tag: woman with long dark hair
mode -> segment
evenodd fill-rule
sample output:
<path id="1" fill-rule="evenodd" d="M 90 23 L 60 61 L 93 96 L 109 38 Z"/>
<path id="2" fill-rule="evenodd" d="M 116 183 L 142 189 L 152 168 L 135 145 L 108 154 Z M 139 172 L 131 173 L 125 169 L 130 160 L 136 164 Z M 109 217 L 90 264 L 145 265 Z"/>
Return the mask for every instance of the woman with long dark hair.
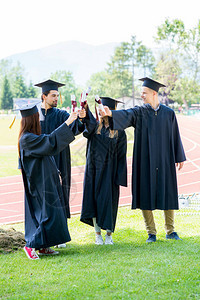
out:
<path id="1" fill-rule="evenodd" d="M 83 135 L 88 139 L 87 150 L 87 155 L 85 172 L 82 209 L 81 216 L 81 221 L 94 227 L 96 234 L 95 243 L 101 246 L 104 242 L 101 233 L 101 229 L 106 230 L 105 244 L 113 244 L 112 235 L 115 229 L 118 208 L 119 196 L 119 185 L 127 186 L 127 171 L 126 156 L 127 142 L 124 130 L 113 130 L 110 126 L 108 117 L 104 117 L 100 119 L 100 122 L 96 121 L 88 109 L 89 118 L 86 122 L 87 129 L 84 131 Z M 111 98 L 105 97 L 101 99 L 103 105 L 106 105 L 115 111 L 118 101 Z"/>
<path id="2" fill-rule="evenodd" d="M 77 118 L 77 113 L 72 113 L 68 119 L 58 128 L 48 135 L 41 134 L 41 131 L 37 106 L 30 106 L 28 105 L 20 109 L 22 117 L 18 142 L 19 157 L 25 192 L 25 235 L 26 245 L 24 249 L 29 259 L 37 259 L 39 258 L 35 250 L 39 250 L 39 255 L 53 255 L 58 253 L 49 247 L 67 242 L 71 240 L 67 225 L 67 219 L 64 206 L 63 194 L 58 170 L 53 156 L 61 151 L 70 143 L 74 140 L 74 135 L 72 131 L 68 126 Z"/>

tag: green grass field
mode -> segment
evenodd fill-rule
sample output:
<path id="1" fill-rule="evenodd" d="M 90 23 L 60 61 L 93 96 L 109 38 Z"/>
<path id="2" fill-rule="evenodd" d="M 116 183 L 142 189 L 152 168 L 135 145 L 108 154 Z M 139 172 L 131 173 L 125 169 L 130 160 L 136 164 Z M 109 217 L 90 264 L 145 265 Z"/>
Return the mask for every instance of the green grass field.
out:
<path id="1" fill-rule="evenodd" d="M 1 140 L 0 147 L 0 177 L 4 177 L 8 176 L 19 175 L 20 173 L 18 169 L 17 170 L 18 164 L 18 158 L 17 143 L 19 130 L 20 120 L 17 118 L 11 130 L 9 126 L 12 122 L 13 118 L 8 116 L 9 117 L 0 117 L 0 129 L 1 127 L 0 136 L 0 142 Z M 87 139 L 82 139 L 82 135 L 79 135 L 74 142 L 70 145 L 71 151 L 71 158 L 72 166 L 77 166 L 85 164 L 85 159 L 86 145 Z M 133 140 L 133 129 L 131 128 L 126 130 L 127 134 L 127 137 L 129 141 Z M 133 144 L 128 142 L 127 157 L 132 155 Z M 76 140 L 80 140 L 79 144 Z"/>
<path id="2" fill-rule="evenodd" d="M 199 224 L 199 214 L 184 214 L 176 213 L 176 229 L 183 240 L 179 241 L 165 240 L 163 212 L 156 211 L 154 215 L 158 231 L 156 243 L 150 244 L 145 243 L 147 236 L 140 210 L 132 210 L 128 207 L 119 208 L 116 230 L 113 235 L 114 245 L 108 245 L 98 246 L 94 244 L 94 235 L 93 228 L 80 222 L 79 215 L 73 216 L 69 221 L 69 228 L 72 239 L 65 249 L 59 249 L 60 255 L 52 257 L 44 257 L 37 261 L 30 261 L 26 256 L 23 250 L 8 254 L 0 254 L 1 271 L 0 276 L 0 299 L 127 299 L 200 299 L 200 247 Z M 17 224 L 12 227 L 18 230 L 23 230 L 23 224 Z M 2 227 L 7 228 L 11 226 L 5 225 Z"/>

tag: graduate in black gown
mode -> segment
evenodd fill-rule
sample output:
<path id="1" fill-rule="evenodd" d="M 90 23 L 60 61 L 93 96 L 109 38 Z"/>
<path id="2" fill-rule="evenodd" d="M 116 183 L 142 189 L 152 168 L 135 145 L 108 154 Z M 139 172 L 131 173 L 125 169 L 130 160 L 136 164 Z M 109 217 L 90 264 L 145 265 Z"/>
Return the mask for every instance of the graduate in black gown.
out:
<path id="1" fill-rule="evenodd" d="M 60 181 L 60 176 L 53 155 L 57 154 L 61 151 L 70 143 L 74 140 L 74 135 L 69 126 L 77 117 L 76 113 L 71 114 L 67 121 L 49 135 L 41 134 L 41 129 L 39 121 L 39 115 L 37 106 L 31 106 L 27 105 L 20 109 L 22 115 L 18 146 L 19 152 L 19 156 L 24 186 L 25 192 L 25 235 L 26 245 L 24 249 L 27 255 L 31 259 L 37 259 L 39 258 L 35 250 L 39 250 L 39 255 L 46 255 L 59 254 L 55 251 L 48 247 L 67 242 L 71 240 L 68 229 L 63 193 Z"/>
<path id="2" fill-rule="evenodd" d="M 41 129 L 42 133 L 49 134 L 57 128 L 66 121 L 69 117 L 69 113 L 64 110 L 58 109 L 57 106 L 59 95 L 58 88 L 66 85 L 49 79 L 40 83 L 34 85 L 42 88 L 42 97 L 41 95 L 42 101 L 41 110 L 39 111 L 40 115 L 40 119 Z M 70 218 L 70 207 L 69 202 L 71 179 L 71 160 L 70 149 L 69 145 L 65 145 L 67 146 L 60 152 L 54 156 L 57 167 L 59 169 L 62 180 L 62 187 L 64 198 L 66 212 L 67 218 Z M 79 119 L 85 117 L 84 112 L 80 112 L 80 118 L 74 121 L 70 126 L 75 136 L 81 133 L 85 129 L 84 124 Z M 59 245 L 59 247 L 64 247 L 65 245 L 64 243 L 63 245 Z"/>
<path id="3" fill-rule="evenodd" d="M 115 228 L 118 208 L 119 196 L 119 185 L 127 186 L 127 171 L 126 156 L 127 142 L 124 130 L 111 130 L 109 126 L 109 122 L 107 117 L 101 119 L 98 123 L 89 110 L 88 113 L 90 122 L 86 121 L 86 129 L 83 134 L 88 139 L 87 148 L 87 153 L 85 173 L 84 179 L 83 198 L 81 216 L 80 220 L 85 223 L 95 227 L 96 237 L 95 243 L 99 245 L 103 245 L 103 239 L 101 233 L 101 229 L 106 230 L 105 244 L 113 244 L 112 237 L 111 235 Z M 116 110 L 117 102 L 114 98 L 101 98 L 103 104 L 109 106 L 112 110 Z"/>
<path id="4" fill-rule="evenodd" d="M 156 229 L 153 216 L 152 211 L 156 209 L 164 210 L 166 235 L 166 239 L 180 239 L 174 229 L 174 210 L 178 209 L 178 198 L 176 172 L 176 164 L 179 170 L 183 167 L 183 163 L 186 159 L 179 132 L 179 129 L 174 111 L 168 107 L 159 103 L 158 98 L 158 89 L 165 86 L 147 77 L 140 79 L 143 83 L 142 92 L 141 96 L 144 102 L 143 106 L 136 106 L 128 110 L 111 111 L 105 106 L 106 114 L 101 111 L 102 115 L 112 116 L 113 125 L 113 129 L 118 130 L 122 130 L 131 126 L 135 127 L 134 140 L 134 146 L 132 172 L 132 209 L 140 208 L 142 211 L 148 235 L 147 242 L 156 242 Z"/>

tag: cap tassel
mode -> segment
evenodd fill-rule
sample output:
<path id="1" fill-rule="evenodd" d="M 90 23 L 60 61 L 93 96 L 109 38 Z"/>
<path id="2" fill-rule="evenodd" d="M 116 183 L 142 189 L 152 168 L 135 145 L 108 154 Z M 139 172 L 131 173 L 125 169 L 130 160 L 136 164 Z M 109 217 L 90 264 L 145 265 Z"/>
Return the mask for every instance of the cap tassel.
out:
<path id="1" fill-rule="evenodd" d="M 63 104 L 61 92 L 60 93 L 60 100 L 61 106 Z"/>
<path id="2" fill-rule="evenodd" d="M 15 116 L 10 126 L 9 127 L 11 130 L 12 128 L 12 127 L 16 119 L 16 116 Z"/>

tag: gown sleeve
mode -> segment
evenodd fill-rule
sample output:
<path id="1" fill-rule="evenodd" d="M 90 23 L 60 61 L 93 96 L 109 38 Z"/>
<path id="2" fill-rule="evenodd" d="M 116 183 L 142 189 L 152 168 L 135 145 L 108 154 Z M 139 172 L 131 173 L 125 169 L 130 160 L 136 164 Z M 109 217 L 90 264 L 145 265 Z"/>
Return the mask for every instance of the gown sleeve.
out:
<path id="1" fill-rule="evenodd" d="M 118 145 L 117 150 L 117 171 L 115 183 L 118 185 L 125 186 L 127 187 L 127 162 L 126 158 L 127 146 L 127 139 L 125 131 L 119 131 Z"/>
<path id="2" fill-rule="evenodd" d="M 114 130 L 122 130 L 127 128 L 131 126 L 135 127 L 138 112 L 138 108 L 136 107 L 133 108 L 125 110 L 122 110 L 112 111 L 113 126 L 112 124 Z"/>
<path id="3" fill-rule="evenodd" d="M 174 152 L 175 162 L 177 163 L 182 162 L 186 160 L 186 158 L 184 150 L 181 139 L 178 126 L 177 120 L 175 114 L 174 114 L 172 122 L 173 139 L 174 147 Z"/>
<path id="4" fill-rule="evenodd" d="M 69 125 L 69 127 L 72 131 L 75 136 L 78 135 L 83 132 L 85 127 L 84 126 L 84 125 L 80 120 L 78 117 L 76 120 Z M 70 115 L 67 111 L 61 110 L 58 111 L 61 113 L 61 122 L 63 123 L 68 119 Z"/>
<path id="5" fill-rule="evenodd" d="M 97 124 L 97 122 L 92 113 L 89 109 L 88 107 L 87 112 L 87 118 L 84 119 L 85 127 L 85 131 L 84 129 L 83 135 L 85 138 L 90 139 L 90 138 L 93 134 L 95 131 Z"/>
<path id="6" fill-rule="evenodd" d="M 84 124 L 80 121 L 81 120 L 77 118 L 74 122 L 69 125 L 70 130 L 71 129 L 75 136 L 80 134 L 84 131 L 85 127 Z"/>
<path id="7" fill-rule="evenodd" d="M 26 132 L 20 139 L 20 152 L 23 151 L 23 156 L 30 157 L 35 157 L 50 156 L 58 154 L 61 151 L 69 144 L 75 139 L 74 136 L 73 132 L 71 130 L 67 125 L 68 124 L 63 123 L 63 124 L 53 131 L 51 134 L 47 135 L 46 134 L 36 135 L 35 134 Z"/>

